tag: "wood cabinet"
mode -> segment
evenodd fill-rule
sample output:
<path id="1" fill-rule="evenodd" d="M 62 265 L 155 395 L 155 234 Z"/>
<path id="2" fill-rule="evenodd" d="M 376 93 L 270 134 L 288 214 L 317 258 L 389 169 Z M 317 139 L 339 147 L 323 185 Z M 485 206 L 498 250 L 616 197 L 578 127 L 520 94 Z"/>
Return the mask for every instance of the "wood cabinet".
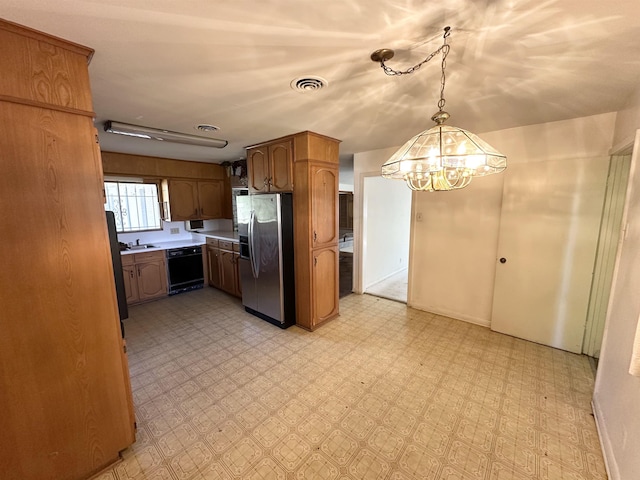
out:
<path id="1" fill-rule="evenodd" d="M 125 278 L 125 288 L 127 303 L 137 303 L 168 295 L 168 291 L 166 267 L 165 251 L 154 251 L 141 253 L 122 255 L 123 275 Z"/>
<path id="2" fill-rule="evenodd" d="M 270 192 L 295 189 L 293 200 L 294 220 L 294 249 L 296 288 L 296 324 L 311 331 L 339 314 L 339 258 L 337 245 L 339 233 L 338 226 L 338 197 L 339 141 L 313 132 L 302 132 L 297 134 L 250 147 L 247 151 L 250 191 L 254 193 Z"/>
<path id="3" fill-rule="evenodd" d="M 223 197 L 224 191 L 224 184 L 223 180 L 202 181 L 175 179 L 169 179 L 167 192 L 169 205 L 170 217 L 171 221 L 201 220 L 222 218 L 224 201 Z"/>
<path id="4" fill-rule="evenodd" d="M 338 313 L 339 307 L 339 297 L 336 295 L 334 285 L 339 285 L 339 250 L 337 246 L 313 250 L 311 267 L 312 273 L 313 306 L 312 317 L 314 321 L 314 326 L 322 323 L 332 318 Z"/>
<path id="5" fill-rule="evenodd" d="M 0 414 L 2 478 L 28 480 L 54 479 L 84 480 L 116 461 L 120 453 L 136 440 L 128 367 L 120 325 L 102 191 L 103 177 L 89 84 L 88 63 L 93 50 L 0 19 L 0 149 L 2 156 L 0 219 L 0 241 L 4 253 L 0 275 L 2 303 L 0 346 Z"/>
<path id="6" fill-rule="evenodd" d="M 239 243 L 226 240 L 221 240 L 214 238 L 207 238 L 207 253 L 209 260 L 208 265 L 209 285 L 222 290 L 234 296 L 241 297 L 241 291 L 239 273 Z"/>
<path id="7" fill-rule="evenodd" d="M 284 192 L 289 192 L 293 191 L 293 144 L 290 138 L 278 140 L 264 144 L 248 147 L 247 154 L 248 182 L 248 186 L 250 193 Z"/>

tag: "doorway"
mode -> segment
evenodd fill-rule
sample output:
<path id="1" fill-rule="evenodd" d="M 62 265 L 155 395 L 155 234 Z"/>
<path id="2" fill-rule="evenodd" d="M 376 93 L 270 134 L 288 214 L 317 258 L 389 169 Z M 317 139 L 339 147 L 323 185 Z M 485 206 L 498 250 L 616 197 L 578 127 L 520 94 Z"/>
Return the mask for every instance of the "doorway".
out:
<path id="1" fill-rule="evenodd" d="M 339 248 L 339 297 L 341 298 L 352 293 L 353 289 L 353 244 L 354 240 L 353 235 L 353 192 L 339 192 L 339 240 L 338 244 Z"/>
<path id="2" fill-rule="evenodd" d="M 362 287 L 364 293 L 407 303 L 410 229 L 412 193 L 405 183 L 381 178 L 378 173 L 376 176 L 363 176 L 363 180 L 362 263 Z"/>
<path id="3" fill-rule="evenodd" d="M 611 156 L 601 222 L 588 309 L 584 337 L 582 353 L 590 357 L 595 368 L 600 355 L 600 350 L 603 338 L 605 322 L 621 230 L 621 226 L 631 162 L 631 153 Z"/>

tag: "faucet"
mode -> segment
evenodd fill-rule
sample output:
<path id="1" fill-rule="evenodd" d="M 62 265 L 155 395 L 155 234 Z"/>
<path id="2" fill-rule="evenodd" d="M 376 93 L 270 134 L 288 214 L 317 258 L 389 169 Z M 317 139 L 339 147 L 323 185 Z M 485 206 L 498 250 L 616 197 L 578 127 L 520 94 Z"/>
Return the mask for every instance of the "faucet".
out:
<path id="1" fill-rule="evenodd" d="M 136 239 L 136 246 L 139 246 L 140 244 L 140 239 Z"/>

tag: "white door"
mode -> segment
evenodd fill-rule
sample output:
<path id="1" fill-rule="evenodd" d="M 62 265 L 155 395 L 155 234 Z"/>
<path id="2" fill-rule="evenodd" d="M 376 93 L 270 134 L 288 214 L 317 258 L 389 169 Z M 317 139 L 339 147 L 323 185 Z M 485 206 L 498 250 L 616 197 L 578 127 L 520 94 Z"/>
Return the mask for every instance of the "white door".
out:
<path id="1" fill-rule="evenodd" d="M 608 157 L 563 160 L 509 165 L 505 178 L 491 325 L 492 330 L 546 345 L 577 353 L 581 352 L 590 289 L 607 175 Z"/>

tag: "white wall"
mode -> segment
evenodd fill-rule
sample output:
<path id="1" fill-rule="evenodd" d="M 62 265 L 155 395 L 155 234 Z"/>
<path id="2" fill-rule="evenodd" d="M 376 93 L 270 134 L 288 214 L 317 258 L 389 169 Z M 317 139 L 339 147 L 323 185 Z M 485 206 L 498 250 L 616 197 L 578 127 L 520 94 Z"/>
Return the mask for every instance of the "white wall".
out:
<path id="1" fill-rule="evenodd" d="M 409 258 L 409 247 L 412 193 L 405 182 L 386 179 L 379 176 L 369 176 L 364 178 L 363 187 L 363 216 L 366 220 L 363 230 L 363 288 L 366 292 L 368 287 L 387 278 L 400 271 L 408 268 Z"/>
<path id="2" fill-rule="evenodd" d="M 135 243 L 138 238 L 142 244 L 157 242 L 166 242 L 182 240 L 190 240 L 192 237 L 192 232 L 185 230 L 185 221 L 173 222 L 163 222 L 163 230 L 126 233 L 118 233 L 118 241 L 125 243 Z M 225 230 L 229 231 L 233 229 L 233 220 L 223 219 L 217 220 L 204 220 L 205 231 L 216 230 Z M 170 229 L 178 229 L 178 234 L 172 234 Z"/>
<path id="3" fill-rule="evenodd" d="M 627 198 L 624 225 L 628 224 L 620 244 L 605 327 L 605 331 L 594 391 L 593 405 L 611 480 L 621 480 L 638 478 L 640 468 L 640 378 L 628 374 L 633 339 L 640 314 L 640 177 L 639 152 L 637 146 L 633 153 Z M 640 126 L 640 87 L 627 103 L 626 108 L 618 115 L 614 137 L 616 148 L 633 139 L 636 131 Z M 640 135 L 636 139 L 636 147 L 640 142 Z"/>
<path id="4" fill-rule="evenodd" d="M 354 190 L 354 203 L 353 207 L 354 223 L 354 265 L 353 278 L 354 292 L 359 293 L 363 293 L 363 281 L 361 273 L 363 266 L 362 262 L 363 232 L 362 226 L 363 222 L 363 192 L 364 178 L 367 176 L 376 176 L 380 175 L 382 165 L 397 149 L 397 147 L 358 153 L 354 155 L 353 168 Z M 394 180 L 388 180 L 390 183 Z"/>
<path id="5" fill-rule="evenodd" d="M 503 183 L 509 172 L 508 166 L 504 173 L 476 179 L 465 189 L 449 192 L 417 193 L 414 202 L 414 212 L 422 214 L 422 222 L 414 222 L 411 252 L 412 263 L 408 304 L 416 308 L 487 326 L 490 326 L 495 275 Z M 532 164 L 531 175 L 535 175 L 535 162 L 561 161 L 568 158 L 589 158 L 599 156 L 606 162 L 611 143 L 615 114 L 611 113 L 589 117 L 484 133 L 480 136 L 507 156 L 508 164 Z"/>

